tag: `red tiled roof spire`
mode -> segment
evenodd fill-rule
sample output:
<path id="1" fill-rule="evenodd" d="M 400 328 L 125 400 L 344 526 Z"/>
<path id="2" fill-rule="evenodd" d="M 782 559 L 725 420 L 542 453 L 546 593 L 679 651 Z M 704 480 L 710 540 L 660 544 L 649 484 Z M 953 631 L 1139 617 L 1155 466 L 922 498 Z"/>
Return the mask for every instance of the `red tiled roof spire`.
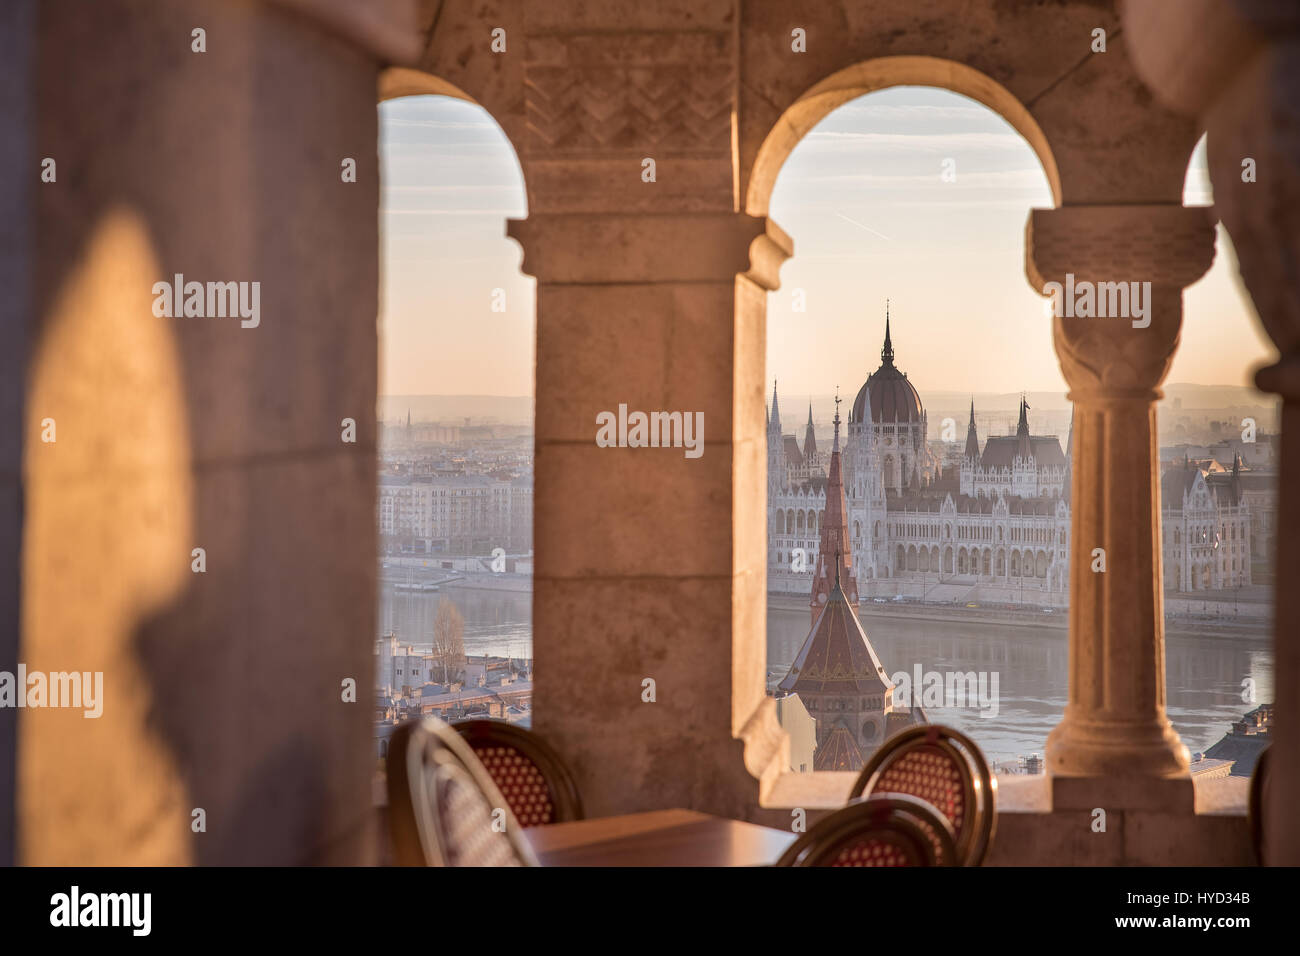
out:
<path id="1" fill-rule="evenodd" d="M 846 500 L 841 469 L 839 397 L 837 392 L 833 443 L 826 487 L 826 505 L 820 531 L 819 551 L 810 600 L 811 623 L 815 623 L 838 581 L 848 603 L 856 609 L 858 602 L 858 594 L 852 570 L 851 544 L 848 536 Z"/>
<path id="2" fill-rule="evenodd" d="M 814 771 L 856 771 L 861 769 L 865 761 L 852 732 L 844 723 L 840 722 L 835 727 L 824 743 L 815 750 Z"/>

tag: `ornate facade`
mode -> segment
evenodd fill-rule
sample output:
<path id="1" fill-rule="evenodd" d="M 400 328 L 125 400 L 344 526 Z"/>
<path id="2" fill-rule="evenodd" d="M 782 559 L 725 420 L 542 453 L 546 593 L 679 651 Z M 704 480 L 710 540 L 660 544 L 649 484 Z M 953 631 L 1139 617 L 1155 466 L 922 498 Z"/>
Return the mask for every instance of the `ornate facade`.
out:
<path id="1" fill-rule="evenodd" d="M 1251 585 L 1251 515 L 1241 478 L 1240 459 L 1235 456 L 1231 473 L 1213 473 L 1186 460 L 1182 467 L 1166 468 L 1161 481 L 1161 515 L 1164 586 L 1166 591 L 1189 591 L 1247 586 Z"/>
<path id="2" fill-rule="evenodd" d="M 916 582 L 922 596 L 930 593 L 926 586 L 949 584 L 996 589 L 998 600 L 1064 604 L 1068 588 L 1069 510 L 1069 459 L 1056 437 L 1030 434 L 1027 403 L 1022 401 L 1016 435 L 988 437 L 981 451 L 972 405 L 965 450 L 957 474 L 944 473 L 926 438 L 927 418 L 919 392 L 895 364 L 888 315 L 880 367 L 865 381 L 854 401 L 845 456 L 846 522 L 853 566 L 865 593 L 894 594 L 900 586 L 872 587 L 867 582 L 899 578 Z M 807 574 L 821 561 L 819 533 L 826 512 L 827 480 L 793 438 L 782 434 L 776 386 L 768 419 L 768 456 L 769 590 L 794 593 L 807 588 Z M 955 600 L 960 595 L 954 590 L 943 599 Z"/>
<path id="3" fill-rule="evenodd" d="M 918 583 L 920 597 L 949 601 L 977 597 L 1004 603 L 1064 605 L 1068 602 L 1073 425 L 1064 453 L 1057 437 L 1032 435 L 1028 423 L 1029 405 L 1022 398 L 1015 435 L 989 436 L 981 448 L 972 401 L 965 446 L 957 467 L 944 472 L 925 439 L 926 416 L 920 395 L 895 364 L 887 319 L 881 366 L 862 386 L 854 403 L 845 458 L 846 514 L 852 560 L 866 595 L 911 593 L 905 584 L 867 585 L 870 581 L 893 578 Z M 1235 458 L 1232 473 L 1214 473 L 1189 461 L 1163 472 L 1161 531 L 1165 591 L 1188 592 L 1250 585 L 1253 524 L 1245 474 Z M 768 422 L 769 591 L 797 593 L 807 588 L 806 576 L 821 560 L 819 533 L 825 517 L 828 484 L 809 418 L 803 449 L 794 436 L 782 434 L 775 386 Z M 966 585 L 966 590 L 941 590 L 941 585 Z"/>

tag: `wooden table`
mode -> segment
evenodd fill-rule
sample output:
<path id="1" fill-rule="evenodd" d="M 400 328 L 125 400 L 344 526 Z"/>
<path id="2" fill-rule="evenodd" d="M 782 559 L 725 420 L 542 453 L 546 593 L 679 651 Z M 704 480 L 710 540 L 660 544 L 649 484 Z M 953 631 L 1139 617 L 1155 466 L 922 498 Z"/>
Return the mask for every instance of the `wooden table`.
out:
<path id="1" fill-rule="evenodd" d="M 796 838 L 794 833 L 683 809 L 671 809 L 528 828 L 523 833 L 543 866 L 740 866 L 771 865 Z"/>

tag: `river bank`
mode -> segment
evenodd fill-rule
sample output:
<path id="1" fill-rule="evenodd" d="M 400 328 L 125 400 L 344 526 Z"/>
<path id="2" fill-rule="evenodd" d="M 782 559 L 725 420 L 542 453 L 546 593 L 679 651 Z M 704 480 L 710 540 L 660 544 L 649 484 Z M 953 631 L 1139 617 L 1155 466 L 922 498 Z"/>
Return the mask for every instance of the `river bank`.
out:
<path id="1" fill-rule="evenodd" d="M 955 623 L 976 623 L 1058 630 L 1064 635 L 1068 630 L 1068 609 L 1053 609 L 1050 613 L 1036 608 L 1016 609 L 959 606 L 943 604 L 924 604 L 916 601 L 879 603 L 867 598 L 860 604 L 859 615 L 865 624 L 873 620 L 903 619 Z M 1167 616 L 1165 622 L 1166 636 L 1176 635 L 1260 638 L 1272 635 L 1271 620 L 1237 620 L 1208 616 Z M 767 605 L 770 609 L 787 610 L 808 610 L 808 599 L 802 595 L 769 593 Z"/>

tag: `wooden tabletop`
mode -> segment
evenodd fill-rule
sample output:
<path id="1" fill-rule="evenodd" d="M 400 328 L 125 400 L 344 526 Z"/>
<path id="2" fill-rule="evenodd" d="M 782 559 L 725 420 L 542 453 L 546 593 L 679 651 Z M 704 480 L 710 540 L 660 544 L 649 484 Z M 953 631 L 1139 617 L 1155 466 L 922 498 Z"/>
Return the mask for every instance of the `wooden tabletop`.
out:
<path id="1" fill-rule="evenodd" d="M 543 866 L 740 866 L 771 865 L 796 838 L 794 833 L 683 809 L 671 809 L 528 828 L 523 833 Z"/>

